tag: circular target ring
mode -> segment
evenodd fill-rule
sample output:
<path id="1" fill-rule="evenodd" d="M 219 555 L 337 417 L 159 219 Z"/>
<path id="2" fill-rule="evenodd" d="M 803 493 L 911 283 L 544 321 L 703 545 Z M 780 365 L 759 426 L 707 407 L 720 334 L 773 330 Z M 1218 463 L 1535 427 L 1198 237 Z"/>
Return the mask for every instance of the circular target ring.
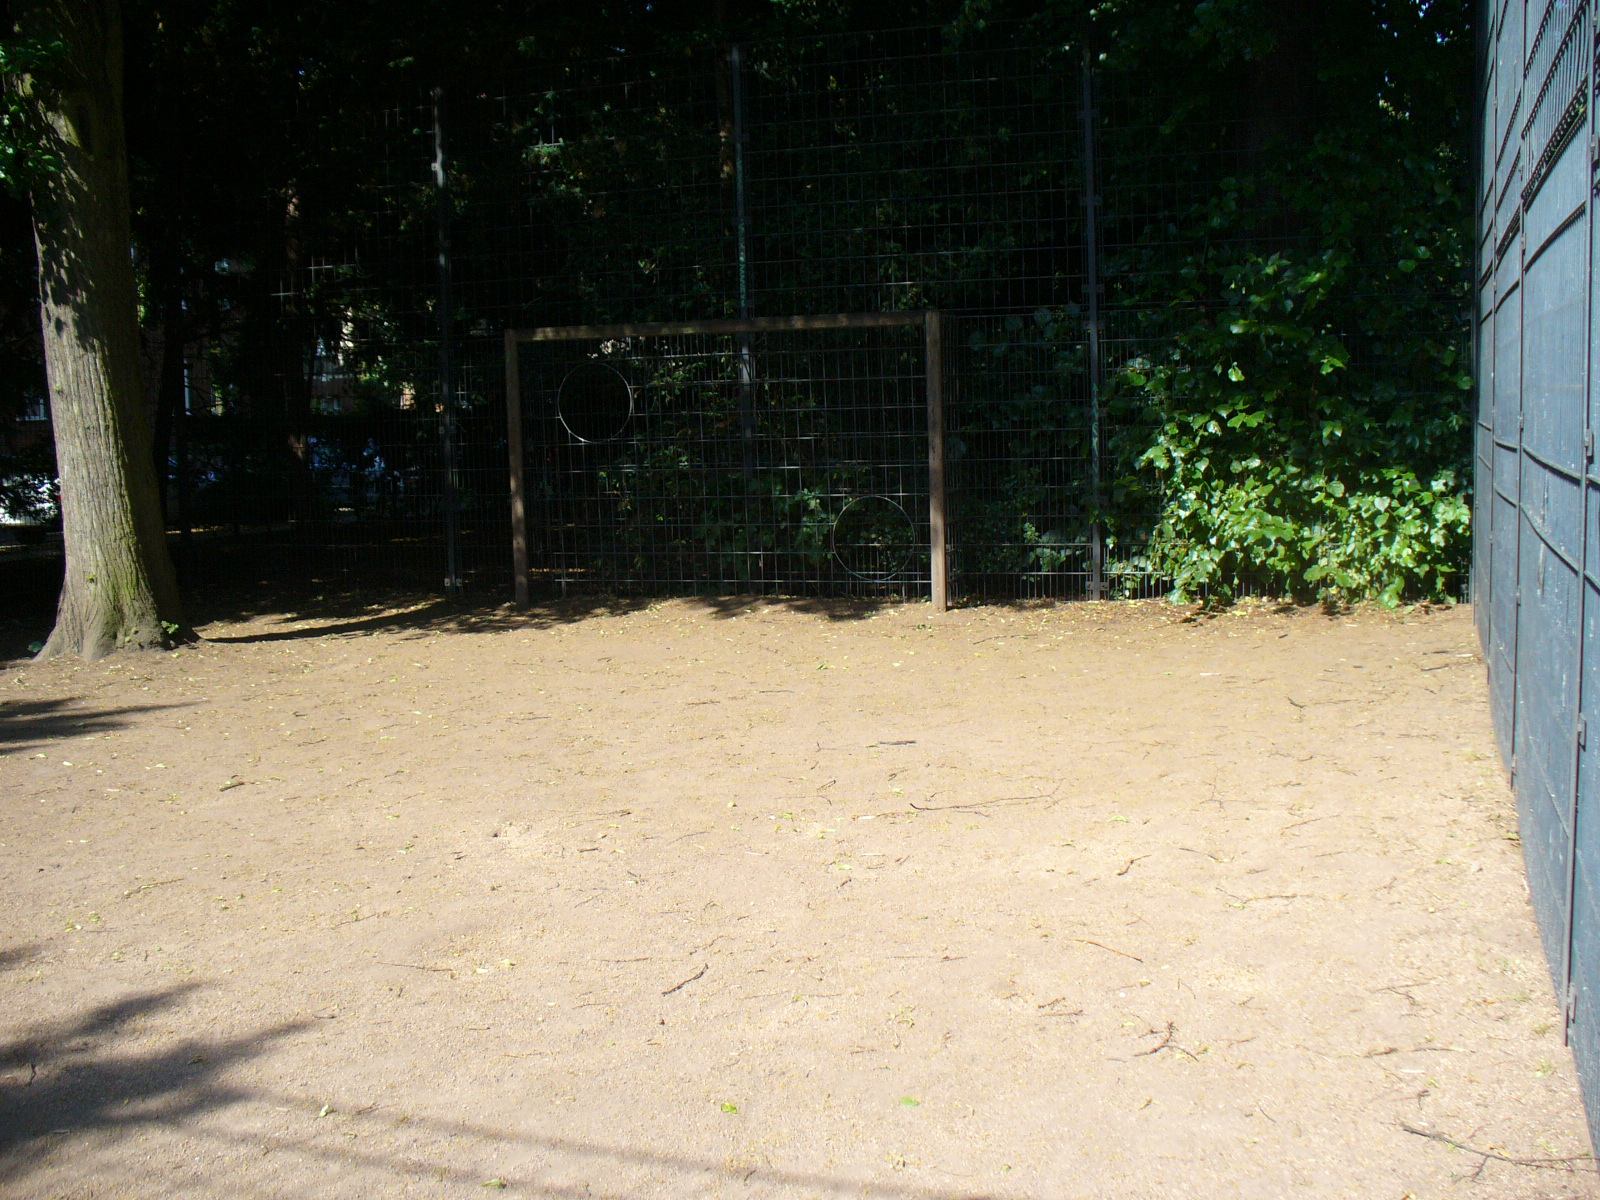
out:
<path id="1" fill-rule="evenodd" d="M 916 532 L 914 523 L 901 505 L 889 496 L 870 495 L 853 498 L 836 517 L 831 532 L 831 548 L 834 557 L 848 574 L 864 580 L 882 581 L 891 579 L 903 573 L 909 564 L 915 547 Z"/>
<path id="2" fill-rule="evenodd" d="M 590 361 L 574 367 L 561 382 L 557 395 L 557 410 L 559 419 L 570 435 L 579 442 L 590 443 L 614 440 L 622 435 L 634 415 L 633 389 L 621 372 L 606 364 Z"/>

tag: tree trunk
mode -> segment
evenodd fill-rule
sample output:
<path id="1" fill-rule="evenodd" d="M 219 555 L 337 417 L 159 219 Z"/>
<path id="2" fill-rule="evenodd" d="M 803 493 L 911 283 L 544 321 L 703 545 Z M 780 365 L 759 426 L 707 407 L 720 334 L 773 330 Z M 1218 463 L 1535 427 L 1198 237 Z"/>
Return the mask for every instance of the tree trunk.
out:
<path id="1" fill-rule="evenodd" d="M 32 188 L 46 364 L 60 480 L 66 567 L 56 623 L 40 658 L 71 652 L 91 661 L 119 648 L 169 646 L 186 635 L 158 497 L 142 386 L 123 124 L 120 22 L 116 0 L 26 0 L 12 5 L 21 34 L 59 38 L 66 51 L 43 75 L 20 80 L 44 144 L 55 154 L 60 167 Z"/>

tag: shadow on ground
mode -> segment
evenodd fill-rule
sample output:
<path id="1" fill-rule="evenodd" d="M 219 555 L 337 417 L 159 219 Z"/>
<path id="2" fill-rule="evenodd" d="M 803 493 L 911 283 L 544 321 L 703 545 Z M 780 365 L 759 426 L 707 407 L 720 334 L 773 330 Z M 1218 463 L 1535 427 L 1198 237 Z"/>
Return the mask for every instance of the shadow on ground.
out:
<path id="1" fill-rule="evenodd" d="M 412 631 L 419 633 L 486 633 L 522 629 L 540 629 L 644 611 L 661 600 L 655 597 L 598 595 L 534 601 L 526 607 L 459 600 L 410 592 L 349 592 L 302 594 L 273 593 L 254 596 L 210 596 L 195 602 L 196 623 L 205 641 L 221 643 L 256 643 Z M 803 613 L 835 621 L 861 620 L 904 602 L 879 600 L 730 596 L 681 597 L 680 603 L 699 607 L 719 619 L 767 608 Z M 221 627 L 247 623 L 258 626 L 246 632 L 233 632 Z"/>
<path id="2" fill-rule="evenodd" d="M 183 1038 L 154 1051 L 133 1054 L 116 1048 L 133 1023 L 182 1003 L 197 987 L 191 984 L 134 995 L 61 1022 L 41 1023 L 0 1044 L 0 1190 L 23 1177 L 53 1153 L 59 1139 L 99 1130 L 119 1130 L 150 1124 L 177 1126 L 201 1114 L 246 1100 L 250 1094 L 219 1081 L 223 1071 L 265 1052 L 273 1043 L 311 1023 L 286 1022 L 245 1037 L 229 1039 Z"/>
<path id="3" fill-rule="evenodd" d="M 0 700 L 0 753 L 33 748 L 58 739 L 101 733 L 123 727 L 134 715 L 190 706 L 183 704 L 134 705 L 117 708 L 91 709 L 73 708 L 71 699 L 48 699 L 35 701 Z"/>
<path id="4" fill-rule="evenodd" d="M 634 1192 L 602 1190 L 589 1178 L 631 1169 L 673 1179 L 678 1186 L 733 1183 L 800 1189 L 812 1194 L 869 1197 L 885 1200 L 986 1200 L 990 1193 L 862 1182 L 810 1171 L 731 1167 L 723 1160 L 509 1130 L 352 1104 L 344 1112 L 303 1097 L 286 1096 L 223 1080 L 228 1071 L 269 1053 L 280 1040 L 315 1023 L 310 1020 L 284 1022 L 238 1038 L 183 1038 L 140 1053 L 119 1046 L 143 1020 L 182 1005 L 200 986 L 191 984 L 132 995 L 59 1022 L 41 1022 L 0 1044 L 0 1191 L 47 1167 L 67 1171 L 82 1154 L 74 1139 L 89 1135 L 131 1140 L 147 1129 L 303 1160 L 318 1173 L 333 1169 L 359 1175 L 379 1193 L 395 1178 L 482 1185 L 483 1169 L 464 1166 L 460 1149 L 445 1154 L 444 1147 L 476 1142 L 479 1161 L 503 1153 L 524 1161 L 529 1155 L 556 1160 L 551 1175 L 583 1182 L 556 1182 L 505 1171 L 495 1177 L 507 1186 L 547 1196 L 621 1200 Z M 314 1133 L 303 1135 L 237 1132 L 202 1118 L 239 1104 L 303 1113 Z M 412 1145 L 420 1128 L 438 1138 L 441 1153 L 360 1150 L 349 1135 L 358 1131 L 367 1146 L 401 1130 Z M 230 1169 L 229 1179 L 191 1181 L 216 1185 L 216 1195 L 240 1195 L 251 1186 Z M 143 1158 L 127 1143 L 110 1147 L 133 1181 Z M 0 970 L 30 960 L 40 948 L 31 946 L 0 950 Z M 174 1183 L 169 1169 L 161 1171 L 166 1184 Z"/>

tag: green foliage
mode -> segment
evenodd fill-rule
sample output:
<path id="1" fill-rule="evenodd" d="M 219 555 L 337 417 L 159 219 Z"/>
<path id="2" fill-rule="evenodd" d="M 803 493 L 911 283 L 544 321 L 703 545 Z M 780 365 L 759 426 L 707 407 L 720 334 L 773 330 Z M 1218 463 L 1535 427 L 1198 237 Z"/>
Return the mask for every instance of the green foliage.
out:
<path id="1" fill-rule="evenodd" d="M 1107 77 L 1138 77 L 1142 86 L 1106 95 L 1114 116 L 1103 121 L 1110 371 L 1105 392 L 1108 458 L 1098 517 L 1128 564 L 1170 579 L 1178 596 L 1228 597 L 1246 586 L 1302 596 L 1379 600 L 1455 597 L 1469 557 L 1469 377 L 1464 359 L 1470 242 L 1462 154 L 1472 67 L 1471 5 L 1461 0 L 1106 0 L 1087 8 L 1076 0 L 1052 0 L 1051 12 L 1092 30 Z M 1167 182 L 1139 177 L 1141 163 L 1173 163 Z M 1117 213 L 1174 214 L 1131 221 Z"/>
<path id="2" fill-rule="evenodd" d="M 59 59 L 65 52 L 64 44 L 57 39 L 13 37 L 0 40 L 0 186 L 14 195 L 23 195 L 41 177 L 59 169 L 59 160 L 41 135 L 31 111 L 30 96 L 33 77 Z"/>
<path id="3" fill-rule="evenodd" d="M 1182 595 L 1230 596 L 1246 582 L 1294 594 L 1397 602 L 1408 597 L 1443 599 L 1455 595 L 1469 552 L 1467 372 L 1462 358 L 1466 247 L 1455 159 L 1447 146 L 1421 154 L 1396 135 L 1359 136 L 1325 133 L 1308 151 L 1279 159 L 1250 180 L 1230 180 L 1189 214 L 1171 272 L 1150 273 L 1123 299 L 1148 306 L 1143 341 L 1157 347 L 1129 361 L 1111 382 L 1109 400 L 1120 427 L 1114 446 L 1124 486 L 1154 489 L 1160 515 L 1149 535 L 1148 564 Z M 1256 230 L 1267 203 L 1296 230 L 1294 238 L 1264 239 Z"/>

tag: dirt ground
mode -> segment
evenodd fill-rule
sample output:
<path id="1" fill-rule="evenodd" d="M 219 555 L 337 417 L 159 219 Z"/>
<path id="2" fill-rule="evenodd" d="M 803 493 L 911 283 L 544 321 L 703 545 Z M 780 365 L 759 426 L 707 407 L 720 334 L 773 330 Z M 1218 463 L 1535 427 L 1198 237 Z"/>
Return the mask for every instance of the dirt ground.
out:
<path id="1" fill-rule="evenodd" d="M 169 655 L 0 669 L 0 1185 L 5 1197 L 579 1197 L 1360 1197 L 1600 1197 L 1523 879 L 1513 808 L 1495 757 L 1469 611 L 1332 616 L 1251 605 L 1211 619 L 1159 604 L 972 609 L 679 602 L 460 613 L 438 605 L 307 617 L 264 615 L 206 626 L 206 643 Z"/>

